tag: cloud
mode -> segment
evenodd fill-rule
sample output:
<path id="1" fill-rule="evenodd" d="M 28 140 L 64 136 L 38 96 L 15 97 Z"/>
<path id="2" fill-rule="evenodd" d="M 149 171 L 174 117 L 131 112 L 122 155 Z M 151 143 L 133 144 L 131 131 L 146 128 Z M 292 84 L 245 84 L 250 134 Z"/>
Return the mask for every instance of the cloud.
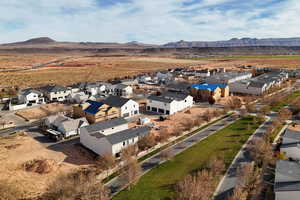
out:
<path id="1" fill-rule="evenodd" d="M 127 42 L 133 40 L 148 43 L 163 43 L 180 40 L 218 40 L 229 39 L 233 37 L 291 37 L 300 35 L 299 23 L 300 11 L 300 6 L 297 0 L 251 0 L 247 1 L 233 0 L 115 0 L 22 0 L 10 0 L 1 3 L 0 12 L 0 43 L 12 42 L 29 39 L 33 37 L 48 36 L 60 41 L 86 41 L 109 42 Z"/>

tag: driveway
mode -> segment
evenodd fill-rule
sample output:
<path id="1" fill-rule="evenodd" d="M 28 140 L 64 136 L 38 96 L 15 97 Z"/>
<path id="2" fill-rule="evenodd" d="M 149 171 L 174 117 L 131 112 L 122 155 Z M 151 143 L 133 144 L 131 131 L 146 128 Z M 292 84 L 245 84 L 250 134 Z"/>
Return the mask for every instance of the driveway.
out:
<path id="1" fill-rule="evenodd" d="M 171 156 L 172 157 L 182 152 L 188 148 L 192 146 L 209 136 L 215 133 L 226 126 L 235 121 L 232 117 L 228 117 L 196 133 L 190 137 L 187 138 L 173 146 L 169 147 Z M 160 157 L 160 152 L 152 157 L 146 160 L 141 163 L 142 173 L 146 173 L 150 170 L 162 163 L 163 161 Z M 111 191 L 111 196 L 115 195 L 119 192 L 124 188 L 124 185 L 118 176 L 116 178 L 107 183 L 106 185 Z"/>

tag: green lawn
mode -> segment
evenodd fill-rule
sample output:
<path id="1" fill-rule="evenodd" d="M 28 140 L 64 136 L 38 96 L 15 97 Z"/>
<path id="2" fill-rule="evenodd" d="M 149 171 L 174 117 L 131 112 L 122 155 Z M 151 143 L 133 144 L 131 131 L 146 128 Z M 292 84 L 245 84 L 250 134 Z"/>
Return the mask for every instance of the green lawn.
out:
<path id="1" fill-rule="evenodd" d="M 282 108 L 288 105 L 294 100 L 298 97 L 300 97 L 300 91 L 296 91 L 294 92 L 286 97 L 285 97 L 284 101 L 279 104 L 275 106 L 271 106 L 271 110 L 276 112 L 280 110 Z"/>
<path id="2" fill-rule="evenodd" d="M 252 133 L 259 127 L 259 123 L 252 124 L 253 117 L 250 116 L 237 121 L 204 140 L 195 145 L 178 155 L 173 159 L 155 168 L 143 176 L 140 180 L 137 185 L 133 187 L 130 191 L 127 190 L 123 191 L 113 198 L 113 200 L 153 200 L 166 199 L 173 196 L 174 194 L 172 190 L 174 184 L 179 180 L 180 180 L 188 174 L 196 170 L 204 168 L 211 157 L 219 155 L 224 156 L 226 165 L 228 167 L 241 147 L 247 140 Z"/>

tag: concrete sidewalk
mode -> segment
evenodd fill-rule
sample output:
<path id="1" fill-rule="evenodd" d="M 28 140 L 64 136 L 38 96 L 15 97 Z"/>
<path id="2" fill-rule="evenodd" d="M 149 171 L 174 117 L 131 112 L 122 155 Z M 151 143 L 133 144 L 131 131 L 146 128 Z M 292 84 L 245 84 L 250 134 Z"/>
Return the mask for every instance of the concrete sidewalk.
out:
<path id="1" fill-rule="evenodd" d="M 230 166 L 222 179 L 219 184 L 215 192 L 214 196 L 214 200 L 226 200 L 232 193 L 237 183 L 237 172 L 238 168 L 242 166 L 243 164 L 250 163 L 253 161 L 250 157 L 249 152 L 246 147 L 248 147 L 250 142 L 253 141 L 258 138 L 261 138 L 266 131 L 271 122 L 271 118 L 269 116 L 267 119 L 255 132 L 248 140 L 243 146 L 232 162 Z"/>
<path id="2" fill-rule="evenodd" d="M 172 146 L 168 148 L 172 157 L 182 152 L 188 148 L 196 144 L 207 137 L 217 132 L 217 131 L 234 122 L 235 120 L 230 116 L 202 130 Z M 160 152 L 152 157 L 146 160 L 141 163 L 142 173 L 144 174 L 148 172 L 148 171 L 161 164 L 164 162 L 160 157 Z M 111 191 L 111 195 L 113 196 L 115 195 L 124 189 L 125 185 L 120 179 L 121 178 L 117 177 L 116 178 L 107 183 L 106 185 Z"/>

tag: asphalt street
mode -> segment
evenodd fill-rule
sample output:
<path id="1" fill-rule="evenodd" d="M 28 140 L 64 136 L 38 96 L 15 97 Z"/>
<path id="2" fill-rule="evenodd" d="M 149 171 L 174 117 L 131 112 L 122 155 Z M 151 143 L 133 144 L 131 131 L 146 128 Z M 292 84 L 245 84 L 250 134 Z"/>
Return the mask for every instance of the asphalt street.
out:
<path id="1" fill-rule="evenodd" d="M 235 121 L 232 117 L 228 117 L 196 133 L 190 137 L 187 138 L 173 146 L 169 147 L 169 149 L 171 156 L 172 157 L 180 153 L 188 148 L 192 146 L 209 136 L 215 133 L 229 124 Z M 163 161 L 160 157 L 161 152 L 146 160 L 141 163 L 142 172 L 143 174 L 147 172 L 157 166 L 161 164 Z M 123 189 L 126 184 L 127 183 L 123 183 L 119 177 L 116 177 L 116 178 L 112 180 L 106 184 L 107 186 L 111 191 L 111 196 L 115 195 Z"/>
<path id="2" fill-rule="evenodd" d="M 271 124 L 271 119 L 276 117 L 276 113 L 271 113 L 271 114 L 267 116 L 271 118 L 268 120 L 256 130 L 252 137 L 251 136 L 237 155 L 235 159 L 232 163 L 230 167 L 222 180 L 219 185 L 215 193 L 214 200 L 226 200 L 232 193 L 237 183 L 238 176 L 237 173 L 238 169 L 247 163 L 251 163 L 253 161 L 250 156 L 249 151 L 249 144 L 253 141 L 258 138 L 261 138 L 266 131 L 267 127 Z"/>

